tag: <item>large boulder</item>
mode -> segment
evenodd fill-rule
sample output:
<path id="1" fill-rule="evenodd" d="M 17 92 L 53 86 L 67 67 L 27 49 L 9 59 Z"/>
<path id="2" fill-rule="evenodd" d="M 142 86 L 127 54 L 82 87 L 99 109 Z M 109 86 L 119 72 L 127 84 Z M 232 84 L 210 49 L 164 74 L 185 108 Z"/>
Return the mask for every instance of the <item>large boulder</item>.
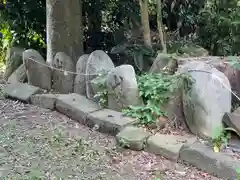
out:
<path id="1" fill-rule="evenodd" d="M 226 57 L 212 56 L 204 56 L 206 57 L 202 57 L 192 58 L 194 57 L 186 58 L 179 58 L 178 61 L 179 65 L 181 66 L 187 63 L 192 62 L 198 61 L 200 62 L 204 62 L 213 66 L 218 70 L 223 73 L 227 77 L 230 82 L 233 93 L 234 91 L 239 97 L 240 95 L 240 80 L 239 82 L 240 76 L 240 70 L 236 68 L 235 68 L 227 61 L 231 58 L 230 57 Z M 239 60 L 240 58 L 240 57 L 234 56 L 232 56 L 231 59 L 235 60 Z"/>
<path id="2" fill-rule="evenodd" d="M 200 136 L 204 138 L 211 137 L 214 130 L 222 127 L 222 118 L 225 112 L 230 112 L 231 108 L 231 87 L 229 81 L 225 75 L 212 66 L 203 62 L 191 62 L 182 66 L 179 70 L 180 73 L 189 73 L 192 78 L 194 82 L 190 90 L 184 89 L 183 96 L 183 109 L 187 124 L 191 132 Z"/>
<path id="3" fill-rule="evenodd" d="M 89 55 L 87 54 L 85 54 L 81 56 L 78 60 L 76 66 L 76 74 L 74 82 L 74 93 L 76 93 L 82 95 L 86 95 L 86 82 L 85 78 L 86 66 L 88 59 Z"/>
<path id="4" fill-rule="evenodd" d="M 9 48 L 8 48 L 5 59 L 6 67 L 4 75 L 5 80 L 6 79 L 8 79 L 13 72 L 23 63 L 22 56 L 22 54 L 24 50 L 23 48 L 15 47 L 11 47 Z"/>
<path id="5" fill-rule="evenodd" d="M 75 70 L 74 63 L 70 57 L 63 52 L 58 52 L 55 56 L 53 60 L 53 80 L 52 89 L 56 91 L 57 92 L 64 94 L 71 93 L 73 92 L 73 88 L 75 73 L 74 75 Z M 74 73 L 69 73 L 72 72 Z"/>
<path id="6" fill-rule="evenodd" d="M 41 54 L 37 51 L 33 49 L 28 49 L 23 52 L 23 60 L 27 73 L 28 83 L 31 85 L 39 87 L 43 89 L 50 90 L 51 88 L 51 70 L 46 64 L 44 59 Z"/>
<path id="7" fill-rule="evenodd" d="M 106 84 L 108 93 L 108 106 L 109 108 L 117 111 L 121 111 L 121 109 L 126 108 L 131 105 L 135 106 L 140 105 L 142 104 L 142 100 L 139 95 L 139 91 L 134 68 L 130 65 L 121 65 L 112 70 L 107 76 Z"/>
<path id="8" fill-rule="evenodd" d="M 227 77 L 230 82 L 232 91 L 238 95 L 239 97 L 240 95 L 240 80 L 239 82 L 240 76 L 240 69 L 234 68 L 228 61 L 228 57 L 223 58 L 221 57 L 214 57 L 214 58 L 209 60 L 208 63 L 212 65 L 217 69 L 223 73 Z M 232 57 L 234 60 L 238 60 L 239 62 L 240 57 L 234 56 L 236 57 Z M 235 100 L 235 96 L 231 96 L 234 98 Z"/>
<path id="9" fill-rule="evenodd" d="M 114 65 L 111 59 L 110 58 L 104 51 L 100 50 L 95 50 L 97 51 L 92 52 L 89 57 L 87 62 L 86 69 L 86 91 L 87 97 L 92 100 L 97 93 L 98 92 L 94 92 L 91 81 L 96 78 L 99 74 L 106 74 L 114 68 Z"/>

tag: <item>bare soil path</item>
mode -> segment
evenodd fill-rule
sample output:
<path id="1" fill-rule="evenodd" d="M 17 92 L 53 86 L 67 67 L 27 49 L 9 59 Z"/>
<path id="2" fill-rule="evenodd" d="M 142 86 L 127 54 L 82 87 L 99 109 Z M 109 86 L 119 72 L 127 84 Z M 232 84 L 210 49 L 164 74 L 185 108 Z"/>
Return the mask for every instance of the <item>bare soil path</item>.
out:
<path id="1" fill-rule="evenodd" d="M 79 124 L 63 115 L 49 110 L 39 108 L 35 106 L 9 100 L 0 100 L 0 176 L 2 179 L 27 180 L 54 179 L 69 179 L 92 180 L 98 179 L 109 180 L 154 180 L 153 175 L 158 180 L 218 180 L 218 178 L 210 176 L 192 167 L 169 161 L 165 159 L 146 152 L 137 152 L 126 150 L 116 147 L 115 141 L 114 137 L 102 134 Z"/>

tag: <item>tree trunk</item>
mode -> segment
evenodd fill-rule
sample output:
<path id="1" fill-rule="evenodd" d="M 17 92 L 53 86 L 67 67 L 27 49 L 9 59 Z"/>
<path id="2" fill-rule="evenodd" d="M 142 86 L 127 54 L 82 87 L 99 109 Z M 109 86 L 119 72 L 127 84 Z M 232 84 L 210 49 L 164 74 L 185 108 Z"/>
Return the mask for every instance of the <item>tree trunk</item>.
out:
<path id="1" fill-rule="evenodd" d="M 161 42 L 162 50 L 164 53 L 167 53 L 167 49 L 166 44 L 164 38 L 163 30 L 162 17 L 162 4 L 161 0 L 157 0 L 157 21 L 159 36 Z"/>
<path id="2" fill-rule="evenodd" d="M 83 37 L 82 14 L 82 0 L 46 0 L 47 12 L 47 63 L 51 65 L 54 57 L 57 52 L 64 52 L 72 58 L 75 63 L 76 63 L 78 59 L 83 53 Z"/>
<path id="3" fill-rule="evenodd" d="M 148 0 L 139 0 L 140 7 L 141 13 L 141 21 L 143 29 L 144 43 L 147 46 L 151 48 L 152 48 L 151 38 L 150 31 L 149 21 L 148 8 Z"/>

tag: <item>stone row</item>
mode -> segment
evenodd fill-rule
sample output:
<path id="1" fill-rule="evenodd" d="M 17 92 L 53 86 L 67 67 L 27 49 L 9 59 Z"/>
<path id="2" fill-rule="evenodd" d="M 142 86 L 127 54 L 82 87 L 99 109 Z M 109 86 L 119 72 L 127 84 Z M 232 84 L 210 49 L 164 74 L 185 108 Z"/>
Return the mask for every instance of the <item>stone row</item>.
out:
<path id="1" fill-rule="evenodd" d="M 126 64 L 120 65 L 116 67 L 110 57 L 103 50 L 96 50 L 88 54 L 80 56 L 76 63 L 66 54 L 62 52 L 56 53 L 50 68 L 40 53 L 33 49 L 22 50 L 14 48 L 9 51 L 9 56 L 15 61 L 24 62 L 17 70 L 12 73 L 8 80 L 12 84 L 28 80 L 28 84 L 42 88 L 46 91 L 51 90 L 62 94 L 75 93 L 85 96 L 89 99 L 96 101 L 102 100 L 100 96 L 103 92 L 107 100 L 105 106 L 110 109 L 120 111 L 129 106 L 140 106 L 144 104 L 142 97 L 139 94 L 139 89 L 136 77 L 136 73 L 133 66 Z M 233 68 L 231 64 L 226 63 L 222 57 L 208 56 L 204 50 L 204 56 L 195 58 L 185 58 L 175 57 L 171 54 L 159 53 L 154 61 L 150 70 L 151 73 L 160 73 L 168 69 L 170 74 L 174 73 L 178 74 L 185 73 L 189 74 L 194 83 L 191 85 L 191 89 L 180 88 L 181 83 L 178 84 L 179 88 L 175 90 L 167 102 L 161 105 L 161 109 L 165 112 L 169 121 L 174 120 L 176 124 L 184 126 L 186 129 L 204 139 L 211 138 L 214 129 L 218 129 L 224 124 L 235 129 L 240 137 L 240 130 L 239 115 L 231 113 L 233 97 L 230 90 L 238 95 L 240 94 L 240 84 L 238 80 L 240 76 L 240 71 Z M 236 62 L 240 57 L 233 57 Z M 10 72 L 5 73 L 10 75 Z M 70 73 L 75 72 L 76 74 Z"/>
<path id="2" fill-rule="evenodd" d="M 5 79 L 11 84 L 28 81 L 28 84 L 39 87 L 47 91 L 53 90 L 54 91 L 62 94 L 75 93 L 85 96 L 89 99 L 99 101 L 98 94 L 106 89 L 108 93 L 107 95 L 108 101 L 107 106 L 111 109 L 121 111 L 121 109 L 130 105 L 142 105 L 142 100 L 140 96 L 136 78 L 136 74 L 133 66 L 125 64 L 116 67 L 110 57 L 103 50 L 96 50 L 89 54 L 85 54 L 78 58 L 77 62 L 73 61 L 72 58 L 63 52 L 57 52 L 51 63 L 45 61 L 41 54 L 37 51 L 33 49 L 22 50 L 14 48 L 9 51 L 10 61 L 17 61 L 18 66 L 14 67 L 14 70 L 8 67 L 11 71 L 7 72 Z M 16 50 L 18 53 L 14 53 Z M 17 54 L 17 57 L 14 56 Z"/>
<path id="3" fill-rule="evenodd" d="M 240 167 L 240 161 L 227 154 L 213 152 L 212 147 L 199 141 L 195 136 L 187 136 L 160 134 L 152 135 L 143 128 L 133 126 L 136 124 L 136 120 L 125 116 L 121 113 L 110 109 L 102 109 L 94 102 L 88 99 L 84 96 L 72 93 L 73 94 L 38 94 L 41 93 L 40 88 L 31 85 L 19 83 L 20 84 L 10 84 L 6 86 L 5 91 L 6 96 L 12 98 L 31 103 L 40 107 L 58 111 L 58 112 L 62 113 L 82 124 L 92 127 L 97 127 L 97 130 L 101 132 L 110 134 L 116 137 L 118 144 L 133 150 L 145 150 L 154 154 L 164 156 L 164 157 L 174 161 L 182 161 L 183 163 L 187 163 L 196 167 L 208 173 L 223 179 L 236 179 L 238 176 L 236 169 Z"/>

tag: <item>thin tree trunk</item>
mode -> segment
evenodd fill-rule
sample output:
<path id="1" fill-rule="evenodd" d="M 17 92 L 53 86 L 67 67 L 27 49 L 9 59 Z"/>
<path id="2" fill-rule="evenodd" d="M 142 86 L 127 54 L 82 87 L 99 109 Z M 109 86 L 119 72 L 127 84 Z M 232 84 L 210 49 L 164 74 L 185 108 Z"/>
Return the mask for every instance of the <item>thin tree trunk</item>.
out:
<path id="1" fill-rule="evenodd" d="M 149 47 L 152 48 L 152 45 L 150 31 L 149 21 L 148 8 L 148 0 L 139 0 L 140 7 L 141 13 L 141 23 L 143 28 L 144 44 Z"/>
<path id="2" fill-rule="evenodd" d="M 157 21 L 159 36 L 161 43 L 162 49 L 164 53 L 167 53 L 167 49 L 166 44 L 164 38 L 163 30 L 162 17 L 162 4 L 161 0 L 157 0 Z"/>
<path id="3" fill-rule="evenodd" d="M 57 52 L 64 52 L 72 58 L 76 64 L 78 58 L 83 54 L 83 37 L 82 14 L 82 4 L 81 0 L 46 0 L 47 12 L 47 63 L 52 65 L 52 61 L 54 57 Z"/>

